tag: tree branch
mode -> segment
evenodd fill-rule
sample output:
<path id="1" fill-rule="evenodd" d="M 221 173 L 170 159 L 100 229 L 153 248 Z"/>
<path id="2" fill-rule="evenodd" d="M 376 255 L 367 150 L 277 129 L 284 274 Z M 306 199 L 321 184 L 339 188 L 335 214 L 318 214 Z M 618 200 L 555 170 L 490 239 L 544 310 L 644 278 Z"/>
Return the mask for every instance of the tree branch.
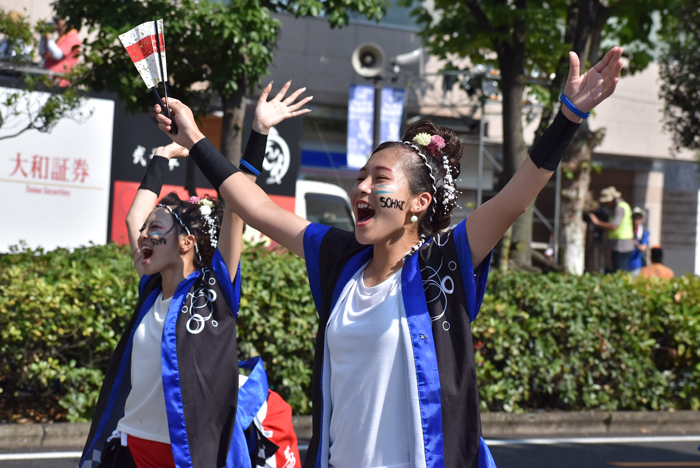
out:
<path id="1" fill-rule="evenodd" d="M 462 0 L 465 5 L 471 12 L 486 31 L 490 33 L 494 32 L 491 24 L 488 18 L 482 8 L 478 4 L 477 0 Z"/>
<path id="2" fill-rule="evenodd" d="M 16 137 L 25 132 L 29 130 L 34 128 L 31 124 L 29 125 L 28 125 L 23 129 L 15 133 L 10 135 L 0 136 L 0 141 L 7 139 L 10 139 Z"/>

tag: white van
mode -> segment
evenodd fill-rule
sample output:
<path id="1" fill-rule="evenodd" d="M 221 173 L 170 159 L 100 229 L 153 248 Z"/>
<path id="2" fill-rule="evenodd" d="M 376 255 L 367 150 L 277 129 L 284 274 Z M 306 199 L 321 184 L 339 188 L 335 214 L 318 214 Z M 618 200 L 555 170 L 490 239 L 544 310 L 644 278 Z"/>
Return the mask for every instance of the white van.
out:
<path id="1" fill-rule="evenodd" d="M 345 190 L 338 186 L 327 183 L 304 180 L 296 180 L 295 214 L 312 222 L 322 224 L 352 232 L 354 232 L 355 221 L 350 202 L 350 198 Z M 271 240 L 252 227 L 246 226 L 243 236 L 245 240 L 254 243 L 263 242 L 267 245 Z"/>

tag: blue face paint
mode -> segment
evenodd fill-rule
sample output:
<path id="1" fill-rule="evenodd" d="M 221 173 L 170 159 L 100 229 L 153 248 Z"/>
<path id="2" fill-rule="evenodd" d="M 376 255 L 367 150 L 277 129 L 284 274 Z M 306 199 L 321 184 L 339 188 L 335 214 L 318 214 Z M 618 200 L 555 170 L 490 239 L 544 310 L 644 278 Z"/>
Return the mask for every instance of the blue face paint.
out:
<path id="1" fill-rule="evenodd" d="M 386 194 L 395 193 L 391 190 L 387 190 L 385 189 L 392 188 L 394 187 L 384 184 L 380 184 L 376 186 L 381 189 L 383 188 L 385 190 L 378 190 L 374 193 L 381 194 Z"/>

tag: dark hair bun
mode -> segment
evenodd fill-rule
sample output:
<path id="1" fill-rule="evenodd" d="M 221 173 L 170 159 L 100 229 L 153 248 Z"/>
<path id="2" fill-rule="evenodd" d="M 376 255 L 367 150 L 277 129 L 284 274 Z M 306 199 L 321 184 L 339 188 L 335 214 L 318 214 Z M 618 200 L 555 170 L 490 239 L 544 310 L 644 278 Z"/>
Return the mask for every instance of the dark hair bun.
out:
<path id="1" fill-rule="evenodd" d="M 218 241 L 224 208 L 220 201 L 216 198 L 206 195 L 201 199 L 206 199 L 212 202 L 211 212 L 209 216 L 214 222 L 213 231 L 202 215 L 200 205 L 181 200 L 176 192 L 172 192 L 161 199 L 160 204 L 169 206 L 180 218 L 194 236 L 196 240 L 199 257 L 195 254 L 194 263 L 196 268 L 201 268 L 211 263 L 216 248 L 212 243 L 213 236 L 216 244 Z M 174 220 L 179 234 L 186 234 L 180 223 Z"/>
<path id="2" fill-rule="evenodd" d="M 428 121 L 420 121 L 409 126 L 403 137 L 403 141 L 414 143 L 413 139 L 422 132 L 431 136 L 438 135 L 443 138 L 445 145 L 441 150 L 441 155 L 437 156 L 424 152 L 436 182 L 436 191 L 433 195 L 435 199 L 431 207 L 421 219 L 420 224 L 420 232 L 429 236 L 433 235 L 450 225 L 454 204 L 448 205 L 447 211 L 442 201 L 445 195 L 444 184 L 445 170 L 442 155 L 446 155 L 450 169 L 450 173 L 454 182 L 459 177 L 461 170 L 460 160 L 463 155 L 463 144 L 453 130 L 444 126 L 438 126 Z M 424 163 L 420 160 L 420 164 L 416 164 L 411 172 L 410 183 L 413 193 L 420 193 L 424 191 L 432 192 L 432 182 Z"/>
<path id="3" fill-rule="evenodd" d="M 408 127 L 404 135 L 403 141 L 413 142 L 413 140 L 419 133 L 426 133 L 432 136 L 439 135 L 445 142 L 445 147 L 441 150 L 448 158 L 454 180 L 460 175 L 460 160 L 463 155 L 463 146 L 461 141 L 453 130 L 444 126 L 438 126 L 428 121 L 419 121 Z M 441 158 L 437 158 L 442 167 L 442 162 Z M 428 153 L 426 156 L 430 156 Z"/>

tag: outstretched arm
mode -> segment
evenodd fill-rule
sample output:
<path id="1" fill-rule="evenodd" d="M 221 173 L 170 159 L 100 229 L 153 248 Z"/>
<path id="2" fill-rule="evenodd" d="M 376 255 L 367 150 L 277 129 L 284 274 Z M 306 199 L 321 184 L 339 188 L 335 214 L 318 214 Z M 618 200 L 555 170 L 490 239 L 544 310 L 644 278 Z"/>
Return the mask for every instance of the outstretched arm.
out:
<path id="1" fill-rule="evenodd" d="M 170 98 L 171 113 L 179 128 L 177 136 L 169 134 L 171 120 L 160 114 L 156 117 L 159 127 L 179 144 L 191 150 L 190 154 L 203 172 L 219 191 L 229 207 L 239 215 L 242 220 L 303 258 L 303 233 L 309 222 L 279 207 L 246 175 L 235 168 L 213 146 L 198 129 L 190 109 L 180 101 Z M 277 115 L 281 115 L 285 118 L 297 116 L 309 111 L 300 108 L 307 102 L 309 98 L 293 103 L 300 91 L 284 99 L 289 83 L 271 101 L 267 101 L 271 86 L 266 87 L 262 94 L 258 105 L 265 103 L 278 109 Z M 160 106 L 156 106 L 156 112 L 160 113 Z"/>
<path id="2" fill-rule="evenodd" d="M 240 166 L 246 177 L 251 183 L 255 184 L 256 176 L 250 169 L 243 169 L 247 165 L 259 171 L 265 155 L 267 136 L 271 128 L 285 120 L 308 112 L 308 110 L 301 110 L 294 114 L 289 109 L 288 103 L 293 103 L 306 88 L 299 89 L 284 101 L 276 98 L 270 101 L 267 100 L 272 87 L 272 82 L 262 90 L 255 112 L 255 116 L 252 126 L 252 132 L 244 152 L 243 160 Z M 219 237 L 219 249 L 228 267 L 231 278 L 235 275 L 242 249 L 242 238 L 244 223 L 230 203 L 226 202 L 224 216 Z M 309 101 L 312 97 L 307 97 L 299 102 L 296 106 L 296 110 Z M 288 90 L 290 83 L 286 83 L 281 92 L 282 96 Z M 222 194 L 226 201 L 226 196 Z"/>
<path id="3" fill-rule="evenodd" d="M 538 144 L 531 152 L 531 158 L 527 158 L 504 188 L 493 198 L 474 211 L 465 222 L 474 266 L 480 264 L 515 220 L 526 210 L 546 184 L 562 156 L 573 134 L 571 126 L 567 121 L 577 124 L 582 120 L 566 107 L 562 106 L 561 114 L 544 134 Z M 601 61 L 583 75 L 579 75 L 579 58 L 573 51 L 569 53 L 570 67 L 564 93 L 575 106 L 584 113 L 589 111 L 612 94 L 615 89 L 622 66 L 621 57 L 623 49 L 614 46 Z M 545 164 L 541 164 L 544 149 L 549 157 Z M 568 141 L 564 139 L 563 133 L 568 135 Z M 541 152 L 535 157 L 535 151 Z"/>

